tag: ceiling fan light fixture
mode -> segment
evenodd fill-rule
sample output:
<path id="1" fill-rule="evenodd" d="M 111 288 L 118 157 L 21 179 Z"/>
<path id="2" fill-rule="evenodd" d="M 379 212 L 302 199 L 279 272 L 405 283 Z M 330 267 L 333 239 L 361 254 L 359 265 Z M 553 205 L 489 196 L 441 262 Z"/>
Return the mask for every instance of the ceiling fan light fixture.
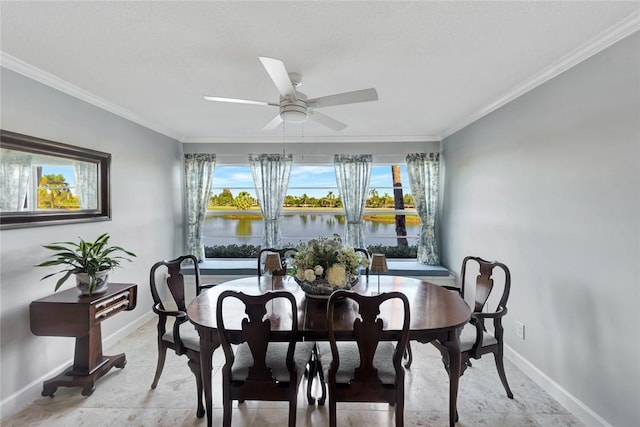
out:
<path id="1" fill-rule="evenodd" d="M 285 104 L 280 106 L 280 116 L 282 120 L 288 123 L 296 123 L 296 124 L 305 122 L 307 120 L 308 116 L 307 108 L 304 102 L 298 101 L 294 102 Z"/>
<path id="2" fill-rule="evenodd" d="M 305 94 L 296 89 L 302 84 L 302 74 L 293 72 L 289 74 L 282 60 L 266 57 L 258 57 L 278 90 L 280 95 L 278 103 L 211 96 L 205 96 L 205 100 L 220 102 L 249 104 L 273 107 L 279 107 L 279 113 L 268 122 L 262 129 L 271 130 L 283 123 L 301 124 L 309 119 L 338 132 L 345 129 L 348 125 L 318 112 L 314 109 L 332 106 L 358 103 L 378 100 L 378 95 L 375 88 L 371 88 L 341 93 L 309 99 Z"/>

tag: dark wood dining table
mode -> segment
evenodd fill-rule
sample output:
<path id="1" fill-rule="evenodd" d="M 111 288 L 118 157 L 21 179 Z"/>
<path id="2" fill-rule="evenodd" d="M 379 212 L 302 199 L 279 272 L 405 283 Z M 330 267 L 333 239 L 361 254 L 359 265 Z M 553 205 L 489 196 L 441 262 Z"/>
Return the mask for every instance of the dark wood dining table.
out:
<path id="1" fill-rule="evenodd" d="M 351 290 L 366 295 L 378 291 L 378 279 L 380 292 L 400 291 L 408 297 L 411 314 L 410 339 L 423 343 L 439 340 L 448 350 L 449 360 L 449 403 L 450 427 L 455 425 L 458 386 L 460 370 L 460 357 L 459 334 L 463 326 L 470 320 L 471 309 L 458 294 L 423 280 L 398 276 L 372 276 L 368 278 L 363 276 Z M 190 303 L 187 310 L 188 319 L 195 325 L 200 337 L 201 368 L 208 426 L 212 427 L 212 394 L 211 377 L 213 352 L 220 344 L 216 327 L 216 305 L 219 294 L 225 290 L 233 290 L 249 294 L 261 294 L 271 290 L 287 290 L 296 298 L 299 341 L 318 341 L 327 340 L 326 313 L 326 300 L 308 297 L 290 276 L 257 276 L 237 279 L 219 284 L 203 292 Z M 381 307 L 380 317 L 384 320 L 388 339 L 393 339 L 395 331 L 399 331 L 403 320 L 402 306 L 390 303 Z M 267 315 L 277 338 L 277 329 L 289 329 L 293 318 L 290 306 L 275 304 L 267 308 Z M 356 308 L 350 303 L 336 305 L 334 322 L 337 338 L 340 330 L 349 330 L 356 315 Z M 244 309 L 232 298 L 224 308 L 225 327 L 240 334 Z"/>

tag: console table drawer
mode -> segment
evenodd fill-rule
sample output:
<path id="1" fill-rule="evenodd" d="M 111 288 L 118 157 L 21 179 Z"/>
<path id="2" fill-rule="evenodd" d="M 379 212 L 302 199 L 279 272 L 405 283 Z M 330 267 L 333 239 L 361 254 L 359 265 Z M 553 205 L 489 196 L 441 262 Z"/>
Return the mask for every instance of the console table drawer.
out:
<path id="1" fill-rule="evenodd" d="M 102 321 L 121 311 L 126 309 L 132 305 L 131 296 L 132 296 L 130 291 L 124 291 L 111 297 L 110 298 L 95 305 L 94 321 L 98 322 Z"/>

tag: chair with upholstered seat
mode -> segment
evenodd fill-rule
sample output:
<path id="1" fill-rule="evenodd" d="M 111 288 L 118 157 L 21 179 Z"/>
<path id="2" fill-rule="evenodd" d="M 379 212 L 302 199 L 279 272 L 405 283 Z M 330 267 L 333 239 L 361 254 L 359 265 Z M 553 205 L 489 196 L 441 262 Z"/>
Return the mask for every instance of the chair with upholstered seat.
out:
<path id="1" fill-rule="evenodd" d="M 264 248 L 259 251 L 257 259 L 257 269 L 258 277 L 265 273 L 264 267 L 265 263 L 266 255 L 269 253 L 278 253 L 282 264 L 282 269 L 271 272 L 273 276 L 282 276 L 286 275 L 288 264 L 288 257 L 296 256 L 294 255 L 299 251 L 295 248 L 284 248 L 280 249 L 272 248 Z"/>
<path id="2" fill-rule="evenodd" d="M 463 259 L 461 274 L 461 288 L 445 287 L 460 293 L 461 297 L 470 297 L 469 292 L 475 291 L 471 320 L 463 329 L 460 336 L 461 362 L 461 376 L 471 364 L 470 359 L 479 359 L 485 354 L 493 353 L 497 370 L 501 381 L 509 398 L 513 400 L 513 395 L 506 378 L 503 361 L 503 333 L 502 318 L 507 314 L 507 301 L 509 296 L 511 278 L 509 269 L 505 264 L 498 262 L 491 262 L 475 256 L 468 256 Z M 474 264 L 478 271 L 473 288 L 466 286 L 468 269 Z M 448 370 L 448 354 L 446 348 L 435 340 L 433 343 L 441 352 L 445 366 Z M 489 299 L 498 298 L 494 312 L 484 312 Z M 487 329 L 485 319 L 493 319 L 493 331 Z M 494 286 L 494 280 L 498 276 L 503 286 Z M 499 275 L 494 274 L 496 270 L 501 271 Z"/>
<path id="3" fill-rule="evenodd" d="M 403 427 L 404 415 L 404 370 L 401 363 L 404 351 L 407 345 L 410 320 L 409 304 L 406 296 L 399 292 L 390 292 L 372 296 L 367 296 L 347 291 L 341 290 L 330 294 L 327 307 L 327 322 L 329 342 L 317 342 L 321 376 L 328 384 L 330 423 L 331 427 L 337 427 L 337 402 L 385 402 L 395 406 L 395 414 L 396 426 Z M 399 303 L 403 317 L 402 328 L 399 333 L 387 331 L 382 321 L 379 317 L 381 305 L 390 299 L 393 304 Z M 335 327 L 339 320 L 334 319 L 334 305 L 339 304 L 350 304 L 357 303 L 359 316 L 349 325 L 342 323 L 339 330 Z"/>
<path id="4" fill-rule="evenodd" d="M 266 270 L 266 256 L 272 253 L 276 253 L 279 255 L 281 264 L 282 265 L 281 269 L 271 272 L 272 276 L 285 276 L 287 272 L 289 258 L 293 258 L 299 251 L 295 248 L 284 248 L 280 249 L 270 248 L 260 249 L 258 256 L 257 272 L 259 279 Z M 312 395 L 312 381 L 308 381 L 307 388 L 307 397 L 309 404 L 313 404 L 316 400 Z M 315 350 L 313 355 L 308 364 L 312 371 L 316 364 L 314 360 L 315 356 Z M 305 376 L 309 376 L 309 379 L 313 379 L 315 372 L 305 369 L 304 374 Z M 323 395 L 325 394 L 324 385 L 323 383 L 322 386 Z"/>
<path id="5" fill-rule="evenodd" d="M 311 358 L 315 342 L 296 342 L 298 331 L 297 317 L 282 320 L 277 313 L 282 312 L 298 313 L 296 301 L 291 292 L 281 291 L 273 291 L 260 295 L 248 295 L 228 289 L 219 295 L 216 308 L 216 323 L 221 344 L 225 356 L 226 362 L 222 369 L 223 399 L 223 427 L 231 426 L 232 400 L 241 402 L 248 400 L 289 401 L 289 426 L 294 427 L 296 422 L 296 404 L 298 387 L 303 377 L 305 367 Z M 246 316 L 241 319 L 242 331 L 238 333 L 226 328 L 224 310 L 233 310 L 234 299 L 238 300 L 243 306 Z M 278 304 L 291 304 L 291 310 L 278 310 Z M 278 325 L 278 330 L 272 330 L 271 325 Z M 310 374 L 307 381 L 312 381 L 314 376 Z M 237 345 L 235 353 L 232 345 Z"/>
<path id="6" fill-rule="evenodd" d="M 182 272 L 183 266 L 190 263 L 194 269 L 194 298 L 204 289 L 214 285 L 201 285 L 200 273 L 197 258 L 192 255 L 184 255 L 172 260 L 166 260 L 155 263 L 150 269 L 150 285 L 153 302 L 153 310 L 158 316 L 157 330 L 158 358 L 156 371 L 151 388 L 155 389 L 162 373 L 166 358 L 167 349 L 173 349 L 177 355 L 186 355 L 188 359 L 188 365 L 195 377 L 197 390 L 197 417 L 203 417 L 205 413 L 203 402 L 203 391 L 200 364 L 199 337 L 195 328 L 187 319 L 186 309 L 184 276 Z M 166 287 L 159 288 L 158 284 L 162 283 L 166 276 Z M 168 324 L 169 318 L 173 318 L 173 325 Z"/>

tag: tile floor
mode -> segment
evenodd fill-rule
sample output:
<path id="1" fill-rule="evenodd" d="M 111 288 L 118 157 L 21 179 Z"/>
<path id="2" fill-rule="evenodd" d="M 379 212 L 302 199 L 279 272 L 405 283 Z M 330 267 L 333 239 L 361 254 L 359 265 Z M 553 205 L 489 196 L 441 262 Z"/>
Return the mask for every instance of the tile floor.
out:
<path id="1" fill-rule="evenodd" d="M 150 390 L 157 358 L 155 322 L 150 322 L 105 351 L 105 355 L 126 352 L 128 363 L 124 370 L 113 369 L 96 383 L 96 391 L 89 397 L 81 396 L 79 388 L 60 387 L 53 398 L 40 397 L 22 411 L 1 421 L 3 427 L 45 426 L 49 427 L 134 426 L 206 426 L 206 418 L 198 419 L 195 415 L 195 383 L 191 372 L 186 365 L 186 358 L 168 352 L 164 371 L 156 389 Z M 512 364 L 506 360 L 506 371 L 515 399 L 508 399 L 500 382 L 491 356 L 484 357 L 466 371 L 460 382 L 458 405 L 460 420 L 456 426 L 516 427 L 583 426 L 581 422 Z M 439 353 L 430 345 L 413 343 L 414 363 L 405 378 L 405 426 L 448 426 L 448 379 L 440 361 Z M 287 404 L 278 402 L 248 402 L 234 406 L 232 426 L 283 426 L 287 424 L 288 415 Z M 349 403 L 338 403 L 338 426 L 394 426 L 394 409 L 385 404 Z M 308 406 L 304 394 L 304 380 L 298 398 L 297 426 L 328 426 L 328 412 L 326 407 Z M 214 357 L 213 385 L 214 389 L 214 427 L 222 424 L 222 406 L 217 394 L 221 388 L 220 368 L 224 360 L 223 352 L 216 350 Z"/>

